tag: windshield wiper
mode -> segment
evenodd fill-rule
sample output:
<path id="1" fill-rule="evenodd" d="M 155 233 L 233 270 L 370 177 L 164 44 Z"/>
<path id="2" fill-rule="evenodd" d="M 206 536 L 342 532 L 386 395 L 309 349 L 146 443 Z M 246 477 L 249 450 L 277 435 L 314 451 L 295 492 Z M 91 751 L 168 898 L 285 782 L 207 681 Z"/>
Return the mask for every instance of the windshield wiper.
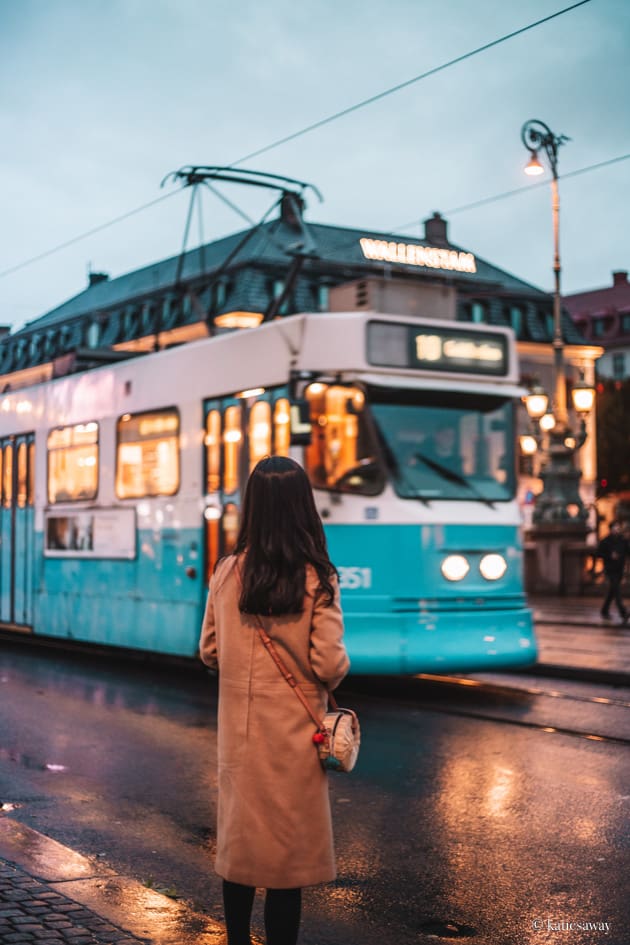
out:
<path id="1" fill-rule="evenodd" d="M 394 454 L 384 437 L 379 427 L 375 423 L 374 428 L 375 428 L 379 445 L 385 464 L 386 469 L 390 470 L 403 486 L 405 486 L 411 494 L 407 498 L 418 499 L 425 506 L 431 508 L 430 501 L 425 497 L 418 494 L 414 485 L 408 476 L 405 469 L 398 463 Z"/>
<path id="2" fill-rule="evenodd" d="M 468 479 L 444 465 L 421 453 L 414 453 L 414 457 L 418 459 L 439 474 L 442 478 L 468 488 L 477 498 L 491 508 L 495 508 L 494 502 L 483 495 Z"/>

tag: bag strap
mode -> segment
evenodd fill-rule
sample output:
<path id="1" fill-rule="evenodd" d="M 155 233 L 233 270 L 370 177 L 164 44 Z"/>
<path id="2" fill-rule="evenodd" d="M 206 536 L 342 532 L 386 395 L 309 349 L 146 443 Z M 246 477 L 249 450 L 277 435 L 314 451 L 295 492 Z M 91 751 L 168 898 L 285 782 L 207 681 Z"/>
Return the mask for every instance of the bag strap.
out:
<path id="1" fill-rule="evenodd" d="M 324 721 L 319 720 L 311 708 L 303 690 L 294 676 L 288 669 L 274 646 L 272 641 L 264 627 L 261 617 L 257 615 L 253 615 L 262 643 L 283 676 L 293 690 L 313 721 L 319 733 L 325 731 Z M 332 693 L 328 690 L 328 698 L 334 709 L 339 709 Z M 235 569 L 238 580 L 242 588 L 242 580 L 238 562 Z"/>
<path id="2" fill-rule="evenodd" d="M 305 708 L 311 718 L 315 724 L 318 731 L 323 731 L 324 727 L 322 721 L 319 720 L 311 708 L 301 687 L 293 675 L 288 669 L 275 648 L 271 639 L 265 630 L 261 619 L 258 615 L 254 615 L 260 637 L 267 651 L 274 661 L 283 676 Z"/>

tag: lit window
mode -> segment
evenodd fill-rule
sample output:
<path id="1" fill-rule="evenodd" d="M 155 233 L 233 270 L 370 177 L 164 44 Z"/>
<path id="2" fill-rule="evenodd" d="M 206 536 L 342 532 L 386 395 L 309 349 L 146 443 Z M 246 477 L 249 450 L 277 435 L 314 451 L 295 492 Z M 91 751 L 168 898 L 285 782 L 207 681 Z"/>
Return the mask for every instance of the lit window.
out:
<path id="1" fill-rule="evenodd" d="M 206 493 L 212 493 L 218 491 L 220 487 L 220 461 L 221 439 L 221 423 L 220 412 L 217 410 L 210 410 L 206 419 L 206 432 L 205 436 L 206 456 Z"/>
<path id="2" fill-rule="evenodd" d="M 119 498 L 136 498 L 163 495 L 173 495 L 179 489 L 179 415 L 175 408 L 133 415 L 125 414 L 117 423 L 117 452 L 116 493 Z"/>
<path id="3" fill-rule="evenodd" d="M 239 462 L 242 440 L 241 417 L 241 406 L 230 406 L 225 410 L 223 439 L 224 451 L 224 492 L 229 495 L 237 490 L 239 482 Z"/>
<path id="4" fill-rule="evenodd" d="M 306 389 L 306 396 L 310 404 L 313 433 L 312 442 L 305 450 L 305 465 L 313 486 L 366 494 L 375 494 L 381 491 L 383 484 L 383 475 L 376 457 L 375 446 L 365 420 L 364 409 L 365 396 L 359 388 L 314 383 Z"/>
<path id="5" fill-rule="evenodd" d="M 10 508 L 12 504 L 13 494 L 13 447 L 9 443 L 4 450 L 3 479 L 3 488 L 4 508 Z"/>
<path id="6" fill-rule="evenodd" d="M 28 458 L 26 442 L 21 442 L 18 447 L 17 454 L 17 503 L 18 507 L 22 508 L 26 507 L 27 501 L 28 477 L 27 472 Z"/>
<path id="7" fill-rule="evenodd" d="M 35 444 L 33 441 L 29 443 L 28 450 L 28 480 L 27 501 L 29 505 L 33 505 L 35 500 Z"/>
<path id="8" fill-rule="evenodd" d="M 96 498 L 98 481 L 98 424 L 94 422 L 54 429 L 49 434 L 47 443 L 48 449 L 48 501 L 52 503 Z"/>
<path id="9" fill-rule="evenodd" d="M 250 472 L 261 459 L 270 454 L 271 450 L 271 408 L 269 403 L 265 401 L 257 401 L 250 410 L 249 421 L 249 446 Z"/>
<path id="10" fill-rule="evenodd" d="M 274 454 L 282 456 L 288 456 L 290 445 L 290 404 L 287 398 L 282 398 L 275 403 L 273 419 L 274 423 Z"/>

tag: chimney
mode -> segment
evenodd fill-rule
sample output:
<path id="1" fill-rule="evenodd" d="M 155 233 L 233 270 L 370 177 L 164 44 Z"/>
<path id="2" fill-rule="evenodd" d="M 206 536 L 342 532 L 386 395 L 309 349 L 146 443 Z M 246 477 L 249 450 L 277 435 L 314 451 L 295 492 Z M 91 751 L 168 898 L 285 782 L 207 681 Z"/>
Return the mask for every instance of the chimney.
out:
<path id="1" fill-rule="evenodd" d="M 299 195 L 285 192 L 282 196 L 281 203 L 280 216 L 281 220 L 289 226 L 295 229 L 300 229 L 300 223 L 302 215 L 306 205 L 305 202 Z"/>
<path id="2" fill-rule="evenodd" d="M 88 274 L 89 278 L 89 288 L 97 284 L 109 280 L 109 274 L 107 273 L 90 271 Z"/>
<path id="3" fill-rule="evenodd" d="M 613 271 L 613 286 L 619 286 L 628 284 L 628 271 Z"/>
<path id="4" fill-rule="evenodd" d="M 443 218 L 439 212 L 434 212 L 432 216 L 424 221 L 425 233 L 425 240 L 431 244 L 442 245 L 448 245 L 447 226 L 447 221 Z"/>

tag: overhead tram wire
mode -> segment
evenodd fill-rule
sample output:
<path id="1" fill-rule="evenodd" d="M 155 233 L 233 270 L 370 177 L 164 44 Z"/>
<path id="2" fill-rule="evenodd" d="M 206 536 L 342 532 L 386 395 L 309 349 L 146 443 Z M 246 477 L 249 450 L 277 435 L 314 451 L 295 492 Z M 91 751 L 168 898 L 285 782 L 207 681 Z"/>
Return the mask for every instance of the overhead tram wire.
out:
<path id="1" fill-rule="evenodd" d="M 549 180 L 546 179 L 492 196 L 484 198 L 480 200 L 444 211 L 445 215 L 449 216 L 472 209 L 516 195 L 535 188 L 548 186 Z M 623 155 L 582 168 L 563 174 L 558 175 L 558 180 L 564 180 L 573 177 L 617 163 L 630 159 L 630 153 Z"/>
<path id="2" fill-rule="evenodd" d="M 0 278 L 7 276 L 49 256 L 107 228 L 125 220 L 179 193 L 184 187 L 159 197 L 147 203 L 82 233 L 37 255 L 12 266 L 0 272 Z"/>
<path id="3" fill-rule="evenodd" d="M 366 99 L 352 105 L 244 156 L 231 163 L 228 167 L 235 167 L 255 157 L 267 152 L 356 111 L 468 59 L 584 5 L 593 0 L 579 0 L 571 5 L 463 54 Z M 172 196 L 180 191 L 174 191 L 137 208 L 81 234 L 50 249 L 4 270 L 0 271 L 0 279 L 40 260 L 130 217 Z"/>
<path id="4" fill-rule="evenodd" d="M 548 186 L 548 178 L 515 189 L 497 194 L 463 205 L 443 211 L 443 215 L 446 217 L 514 196 L 536 188 Z M 563 174 L 559 175 L 559 180 L 565 180 L 630 159 L 630 152 L 616 157 Z M 416 219 L 383 231 L 378 231 L 380 237 L 395 237 L 403 232 L 419 225 L 420 220 Z M 356 240 L 353 236 L 352 240 L 346 240 L 333 248 L 330 252 L 322 254 L 321 259 L 332 258 L 340 251 L 355 245 Z"/>
<path id="5" fill-rule="evenodd" d="M 578 0 L 578 2 L 511 32 L 396 85 L 350 106 L 279 139 L 240 158 L 228 166 L 235 167 L 267 152 L 361 109 L 436 74 L 492 48 L 590 2 L 592 0 Z"/>

